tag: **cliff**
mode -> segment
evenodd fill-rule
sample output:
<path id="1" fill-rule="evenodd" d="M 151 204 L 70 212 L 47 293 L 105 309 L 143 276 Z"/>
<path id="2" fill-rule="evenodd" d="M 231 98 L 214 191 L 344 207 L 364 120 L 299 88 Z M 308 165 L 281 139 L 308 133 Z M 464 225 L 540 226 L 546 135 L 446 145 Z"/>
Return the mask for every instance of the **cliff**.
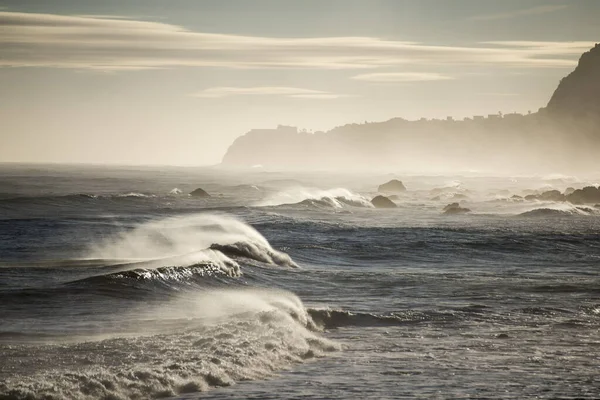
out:
<path id="1" fill-rule="evenodd" d="M 377 123 L 351 124 L 335 128 L 330 131 L 311 134 L 287 126 L 275 129 L 253 130 L 235 140 L 225 155 L 222 164 L 226 166 L 249 167 L 256 165 L 277 168 L 302 169 L 387 169 L 392 168 L 430 170 L 462 170 L 483 169 L 509 171 L 571 170 L 596 166 L 597 151 L 600 147 L 600 44 L 582 56 L 576 69 L 561 81 L 546 108 L 529 115 L 512 114 L 475 117 L 459 121 L 450 119 L 409 121 L 399 118 Z"/>
<path id="2" fill-rule="evenodd" d="M 547 111 L 552 115 L 559 118 L 571 118 L 600 120 L 600 44 L 597 44 L 594 48 L 582 55 L 575 70 L 566 77 L 562 79 L 547 106 Z"/>

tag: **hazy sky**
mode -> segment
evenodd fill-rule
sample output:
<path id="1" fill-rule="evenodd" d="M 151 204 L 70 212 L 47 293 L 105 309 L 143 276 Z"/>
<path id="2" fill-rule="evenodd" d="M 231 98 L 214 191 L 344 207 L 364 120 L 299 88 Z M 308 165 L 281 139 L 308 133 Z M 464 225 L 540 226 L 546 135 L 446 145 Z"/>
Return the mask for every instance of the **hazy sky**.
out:
<path id="1" fill-rule="evenodd" d="M 395 117 L 411 119 L 531 111 L 545 105 L 560 79 L 573 69 L 579 56 L 600 39 L 600 1 L 508 0 L 107 0 L 0 0 L 0 161 L 70 162 L 197 165 L 218 163 L 233 139 L 253 128 L 269 128 L 281 124 L 316 130 L 327 130 L 346 123 L 384 120 Z"/>

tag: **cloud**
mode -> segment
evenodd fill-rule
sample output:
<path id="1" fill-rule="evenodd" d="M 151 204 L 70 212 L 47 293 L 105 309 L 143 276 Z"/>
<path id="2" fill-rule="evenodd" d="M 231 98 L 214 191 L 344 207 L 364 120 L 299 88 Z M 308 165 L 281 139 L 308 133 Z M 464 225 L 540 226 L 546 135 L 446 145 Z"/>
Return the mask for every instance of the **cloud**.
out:
<path id="1" fill-rule="evenodd" d="M 474 21 L 489 21 L 494 20 L 509 19 L 518 17 L 522 16 L 537 15 L 555 12 L 564 9 L 568 7 L 567 5 L 545 5 L 541 6 L 538 6 L 526 9 L 517 10 L 509 12 L 493 14 L 474 16 L 467 19 Z"/>
<path id="2" fill-rule="evenodd" d="M 395 72 L 393 73 L 373 73 L 357 75 L 351 79 L 374 82 L 408 82 L 431 81 L 450 80 L 455 78 L 437 73 L 417 72 Z"/>
<path id="3" fill-rule="evenodd" d="M 245 95 L 273 95 L 297 98 L 316 99 L 332 99 L 344 96 L 323 91 L 309 89 L 288 87 L 214 87 L 192 94 L 193 97 L 210 98 L 218 98 Z"/>
<path id="4" fill-rule="evenodd" d="M 477 43 L 471 46 L 445 46 L 367 37 L 280 38 L 195 32 L 179 26 L 158 22 L 112 18 L 108 16 L 67 16 L 61 15 L 6 12 L 0 11 L 0 67 L 48 67 L 113 71 L 158 68 L 196 67 L 251 68 L 337 69 L 372 69 L 405 65 L 489 65 L 511 67 L 572 67 L 577 62 L 568 58 L 593 46 L 594 42 L 549 42 L 542 47 L 538 41 L 532 46 L 511 44 L 506 46 L 499 42 L 485 44 Z"/>
<path id="5" fill-rule="evenodd" d="M 334 99 L 346 97 L 352 97 L 349 95 L 339 94 L 327 93 L 323 93 L 321 94 L 300 94 L 290 95 L 289 97 L 295 98 L 306 99 L 321 99 L 325 100 L 330 99 Z"/>
<path id="6" fill-rule="evenodd" d="M 578 55 L 594 46 L 593 42 L 583 41 L 550 42 L 536 41 L 489 41 L 482 43 L 509 48 L 522 48 L 529 49 L 536 52 L 539 55 L 554 55 L 559 56 L 574 55 Z"/>

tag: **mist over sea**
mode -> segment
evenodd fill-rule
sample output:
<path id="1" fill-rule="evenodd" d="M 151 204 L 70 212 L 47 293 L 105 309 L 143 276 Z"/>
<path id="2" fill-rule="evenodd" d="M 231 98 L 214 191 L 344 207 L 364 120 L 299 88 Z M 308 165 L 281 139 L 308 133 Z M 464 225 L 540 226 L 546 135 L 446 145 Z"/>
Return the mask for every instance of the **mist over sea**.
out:
<path id="1" fill-rule="evenodd" d="M 600 388 L 600 272 L 600 205 L 554 201 L 536 195 L 552 190 L 564 191 L 599 185 L 600 176 L 531 175 L 493 176 L 473 172 L 445 175 L 274 172 L 258 168 L 243 171 L 214 168 L 124 167 L 0 164 L 0 399 L 44 399 L 253 398 L 257 399 L 538 398 L 597 398 Z M 391 197 L 397 208 L 379 209 L 370 204 L 380 184 L 399 178 L 408 189 Z M 471 212 L 448 215 L 442 209 L 454 202 Z M 211 195 L 203 198 L 188 195 L 199 187 Z"/>

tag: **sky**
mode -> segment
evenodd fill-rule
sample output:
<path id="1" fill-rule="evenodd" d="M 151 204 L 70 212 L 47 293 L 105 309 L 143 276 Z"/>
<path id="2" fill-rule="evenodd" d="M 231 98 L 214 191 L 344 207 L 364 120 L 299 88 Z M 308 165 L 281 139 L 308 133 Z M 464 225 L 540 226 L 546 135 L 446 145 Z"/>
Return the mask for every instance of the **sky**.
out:
<path id="1" fill-rule="evenodd" d="M 0 162 L 33 162 L 150 165 L 210 165 L 219 163 L 232 140 L 252 129 L 289 125 L 312 131 L 328 130 L 340 125 L 403 118 L 439 118 L 535 111 L 546 105 L 559 80 L 573 70 L 581 54 L 600 41 L 600 0 L 201 0 L 0 0 Z"/>

